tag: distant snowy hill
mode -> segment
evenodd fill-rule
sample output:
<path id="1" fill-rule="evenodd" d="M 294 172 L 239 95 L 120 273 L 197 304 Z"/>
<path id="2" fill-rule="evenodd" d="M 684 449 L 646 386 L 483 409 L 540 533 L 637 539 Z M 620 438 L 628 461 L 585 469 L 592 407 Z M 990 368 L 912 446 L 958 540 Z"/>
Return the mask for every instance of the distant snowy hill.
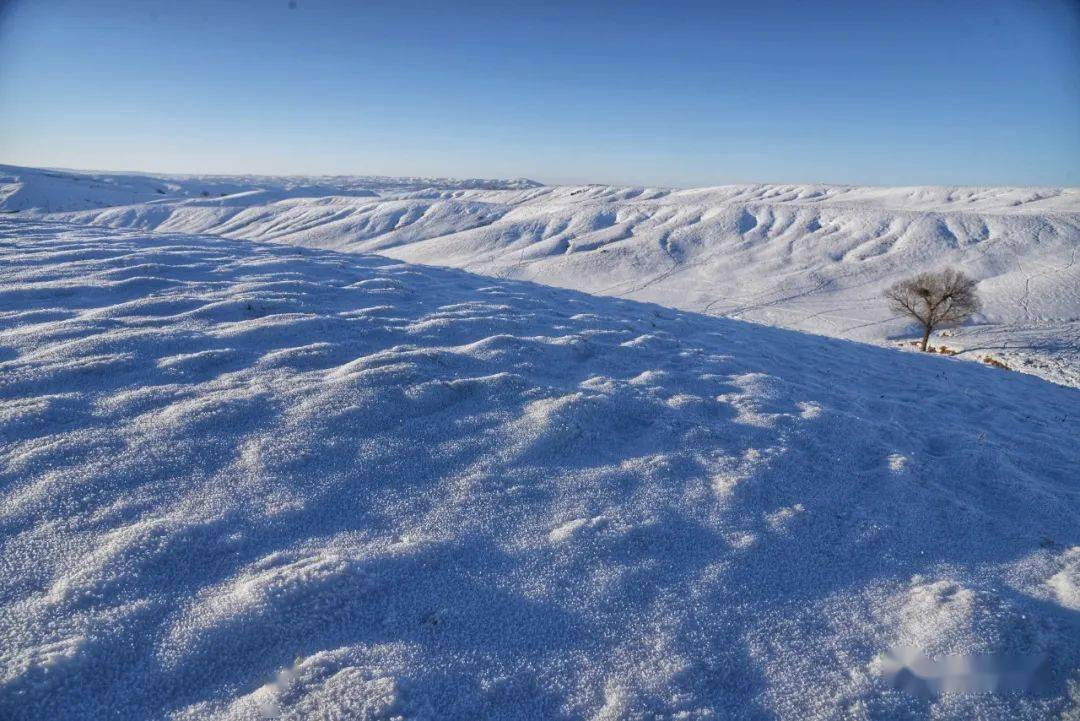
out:
<path id="1" fill-rule="evenodd" d="M 460 181 L 371 178 L 173 178 L 64 174 L 6 167 L 7 185 L 0 184 L 0 209 L 83 224 L 217 235 L 358 252 L 375 252 L 407 261 L 463 268 L 496 277 L 515 278 L 857 340 L 886 343 L 912 335 L 904 322 L 891 317 L 880 297 L 882 289 L 903 275 L 953 264 L 979 279 L 986 313 L 941 342 L 975 360 L 990 356 L 1060 383 L 1080 384 L 1080 189 L 912 187 L 880 188 L 820 185 L 751 185 L 682 190 L 596 186 L 548 187 L 525 181 Z"/>
<path id="2" fill-rule="evenodd" d="M 1080 391 L 956 359 L 913 354 L 614 298 L 369 256 L 203 236 L 75 226 L 21 213 L 0 217 L 0 719 L 462 719 L 1044 719 L 1080 713 L 1080 444 Z M 973 213 L 888 210 L 865 191 L 826 188 L 817 200 L 762 199 L 765 189 L 659 193 L 539 188 L 503 191 L 456 191 L 440 202 L 375 198 L 291 200 L 239 211 L 227 201 L 168 200 L 154 228 L 213 221 L 221 232 L 433 257 L 439 247 L 463 262 L 486 242 L 491 270 L 593 282 L 590 273 L 653 278 L 659 268 L 686 268 L 685 305 L 710 282 L 721 289 L 751 275 L 741 266 L 712 265 L 724 257 L 792 274 L 850 246 L 835 268 L 867 268 L 867 293 L 889 272 L 954 258 L 983 271 L 988 295 L 1011 277 L 999 249 L 1012 247 L 1030 275 L 1075 240 L 1067 193 L 1000 210 L 1022 191 L 971 192 Z M 888 675 L 896 647 L 917 647 L 951 669 L 1021 666 L 1030 692 L 922 695 L 897 688 Z M 148 223 L 151 204 L 74 216 L 84 222 Z M 477 227 L 420 241 L 408 234 L 464 222 L 471 215 Z M 854 238 L 888 216 L 878 253 Z M 911 191 L 905 202 L 939 206 L 949 191 Z M 927 230 L 938 221 L 951 229 L 955 242 Z M 969 673 L 968 690 L 996 678 Z M 1033 308 L 1049 287 L 1031 286 Z"/>
<path id="3" fill-rule="evenodd" d="M 522 179 L 509 181 L 476 179 L 398 178 L 375 176 L 322 176 L 300 177 L 234 176 L 194 176 L 190 175 L 150 176 L 134 173 L 106 173 L 28 168 L 0 165 L 0 212 L 27 211 L 52 212 L 93 209 L 145 203 L 166 203 L 180 199 L 240 196 L 248 205 L 290 198 L 335 196 L 354 197 L 374 197 L 373 189 L 390 189 L 405 193 L 420 192 L 434 188 L 447 189 L 516 189 L 540 187 L 538 182 Z"/>

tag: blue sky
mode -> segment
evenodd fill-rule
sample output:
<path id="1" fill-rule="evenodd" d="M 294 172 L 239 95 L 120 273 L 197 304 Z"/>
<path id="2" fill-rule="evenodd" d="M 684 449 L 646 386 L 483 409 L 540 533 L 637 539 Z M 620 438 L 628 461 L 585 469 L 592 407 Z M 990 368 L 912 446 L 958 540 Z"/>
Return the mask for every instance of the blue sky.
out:
<path id="1" fill-rule="evenodd" d="M 1080 185 L 1080 3 L 1073 0 L 920 0 L 697 2 L 576 2 L 544 1 L 456 2 L 284 0 L 172 0 L 0 0 L 0 163 L 169 172 L 405 174 L 535 178 L 543 181 L 694 185 L 749 181 L 812 181 L 899 184 Z"/>

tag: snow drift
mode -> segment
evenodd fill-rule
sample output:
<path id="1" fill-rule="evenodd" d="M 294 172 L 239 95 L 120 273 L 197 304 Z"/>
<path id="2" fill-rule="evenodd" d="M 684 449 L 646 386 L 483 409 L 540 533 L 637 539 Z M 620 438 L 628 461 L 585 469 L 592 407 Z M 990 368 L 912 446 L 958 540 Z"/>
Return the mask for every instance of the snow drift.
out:
<path id="1" fill-rule="evenodd" d="M 1077 490 L 1079 391 L 953 359 L 911 354 L 633 302 L 369 256 L 169 233 L 152 234 L 0 218 L 0 717 L 7 719 L 353 718 L 368 719 L 1044 718 L 1078 708 L 1067 682 L 1080 664 L 1080 510 Z M 916 647 L 935 657 L 1039 658 L 1046 686 L 1028 693 L 916 696 L 887 683 L 891 648 Z"/>
<path id="2" fill-rule="evenodd" d="M 0 191 L 0 209 L 93 225 L 215 235 L 359 252 L 375 252 L 412 262 L 457 267 L 492 276 L 526 280 L 863 341 L 891 343 L 912 335 L 903 321 L 891 317 L 879 293 L 892 282 L 910 273 L 953 264 L 979 280 L 986 312 L 943 343 L 975 360 L 990 356 L 1057 382 L 1080 386 L 1080 190 L 1047 188 L 875 188 L 822 185 L 749 185 L 683 190 L 599 186 L 541 187 L 529 181 L 461 181 L 371 178 L 306 179 L 300 178 L 142 178 L 146 190 L 138 200 L 122 196 L 85 200 L 72 187 L 135 181 L 130 176 L 68 175 L 60 179 L 40 171 L 7 167 L 9 196 Z"/>

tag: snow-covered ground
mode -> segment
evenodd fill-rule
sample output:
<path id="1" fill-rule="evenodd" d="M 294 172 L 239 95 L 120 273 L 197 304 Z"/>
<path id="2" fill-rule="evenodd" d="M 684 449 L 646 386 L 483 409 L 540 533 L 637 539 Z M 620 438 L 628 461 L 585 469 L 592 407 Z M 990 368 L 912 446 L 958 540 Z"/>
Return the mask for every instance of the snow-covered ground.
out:
<path id="1" fill-rule="evenodd" d="M 527 719 L 1043 719 L 1080 711 L 1080 621 L 1080 390 L 952 358 L 913 354 L 637 302 L 366 255 L 212 237 L 71 225 L 25 213 L 0 218 L 0 715 L 3 719 Z M 626 274 L 621 293 L 654 276 L 659 252 L 683 278 L 707 279 L 718 257 L 753 259 L 780 247 L 776 283 L 800 263 L 836 270 L 880 266 L 854 294 L 871 292 L 886 268 L 954 258 L 984 272 L 986 294 L 1003 299 L 1019 281 L 1004 249 L 1023 254 L 1033 318 L 1074 309 L 1076 288 L 1037 273 L 1076 240 L 1072 194 L 1002 208 L 1010 193 L 973 194 L 970 211 L 898 210 L 876 256 L 861 238 L 893 200 L 858 199 L 873 191 L 823 188 L 816 203 L 764 199 L 714 206 L 724 189 L 610 199 L 611 190 L 539 189 L 438 191 L 439 199 L 325 198 L 246 208 L 228 201 L 178 200 L 65 216 L 65 220 L 162 228 L 198 224 L 215 233 L 385 252 L 461 264 L 559 283 Z M 889 683 L 889 649 L 912 646 L 960 668 L 963 658 L 1032 659 L 1041 665 L 1037 692 L 914 695 Z M 750 275 L 734 266 L 704 285 L 644 284 L 637 293 L 692 308 Z M 818 216 L 825 246 L 850 249 L 827 266 L 806 236 L 782 229 Z M 937 245 L 918 229 L 939 222 L 952 229 L 957 246 Z M 472 222 L 477 229 L 419 239 L 423 229 Z M 725 221 L 690 208 L 744 208 Z M 491 260 L 465 261 L 486 237 Z M 740 288 L 747 310 L 766 287 Z M 683 288 L 687 297 L 659 297 L 662 287 Z"/>
<path id="2" fill-rule="evenodd" d="M 845 338 L 891 345 L 916 335 L 903 321 L 891 317 L 879 294 L 887 285 L 912 272 L 956 265 L 979 279 L 986 312 L 972 323 L 935 341 L 978 361 L 988 356 L 1059 383 L 1080 386 L 1080 190 L 1045 188 L 876 188 L 823 185 L 748 185 L 682 190 L 599 186 L 549 187 L 526 181 L 354 178 L 164 177 L 48 171 L 0 166 L 0 209 L 21 215 L 112 227 L 209 234 L 358 252 L 374 252 L 412 262 L 457 267 L 487 275 L 525 280 Z"/>

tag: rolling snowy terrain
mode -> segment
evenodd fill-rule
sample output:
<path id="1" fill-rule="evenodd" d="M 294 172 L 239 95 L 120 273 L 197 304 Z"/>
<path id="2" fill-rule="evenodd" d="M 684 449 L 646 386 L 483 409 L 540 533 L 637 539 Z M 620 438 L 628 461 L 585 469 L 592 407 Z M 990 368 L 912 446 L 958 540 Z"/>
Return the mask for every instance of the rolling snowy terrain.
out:
<path id="1" fill-rule="evenodd" d="M 259 190 L 218 179 L 225 198 L 203 200 L 201 179 L 158 188 L 138 178 L 51 199 L 46 216 L 22 179 L 1 186 L 13 215 L 0 217 L 0 714 L 7 719 L 884 719 L 1041 719 L 1080 714 L 1080 589 L 1080 390 L 951 358 L 908 353 L 638 302 L 367 255 L 230 239 L 222 235 L 381 253 L 602 290 L 700 310 L 731 290 L 745 315 L 854 302 L 900 272 L 950 259 L 980 273 L 996 329 L 1029 327 L 1064 346 L 1075 321 L 1075 194 L 996 190 L 948 199 L 948 191 L 792 190 L 627 191 L 593 188 L 384 189 L 320 179 L 317 198 L 298 185 Z M 1039 667 L 1039 684 L 1028 692 L 918 694 L 894 687 L 888 652 L 913 646 L 939 659 L 1028 659 Z M 876 301 L 835 311 L 859 319 L 879 313 Z M 251 205 L 248 191 L 294 197 Z"/>
<path id="2" fill-rule="evenodd" d="M 25 216 L 110 227 L 207 234 L 356 252 L 373 252 L 411 262 L 456 267 L 487 275 L 525 280 L 850 339 L 895 345 L 914 335 L 904 322 L 892 317 L 879 296 L 883 288 L 909 273 L 955 264 L 979 280 L 985 313 L 968 325 L 934 340 L 976 361 L 990 357 L 1059 383 L 1080 386 L 1080 191 L 1072 189 L 912 187 L 878 188 L 820 185 L 751 185 L 682 190 L 598 186 L 549 187 L 526 181 L 354 178 L 164 177 L 48 171 L 0 166 L 0 210 Z"/>

